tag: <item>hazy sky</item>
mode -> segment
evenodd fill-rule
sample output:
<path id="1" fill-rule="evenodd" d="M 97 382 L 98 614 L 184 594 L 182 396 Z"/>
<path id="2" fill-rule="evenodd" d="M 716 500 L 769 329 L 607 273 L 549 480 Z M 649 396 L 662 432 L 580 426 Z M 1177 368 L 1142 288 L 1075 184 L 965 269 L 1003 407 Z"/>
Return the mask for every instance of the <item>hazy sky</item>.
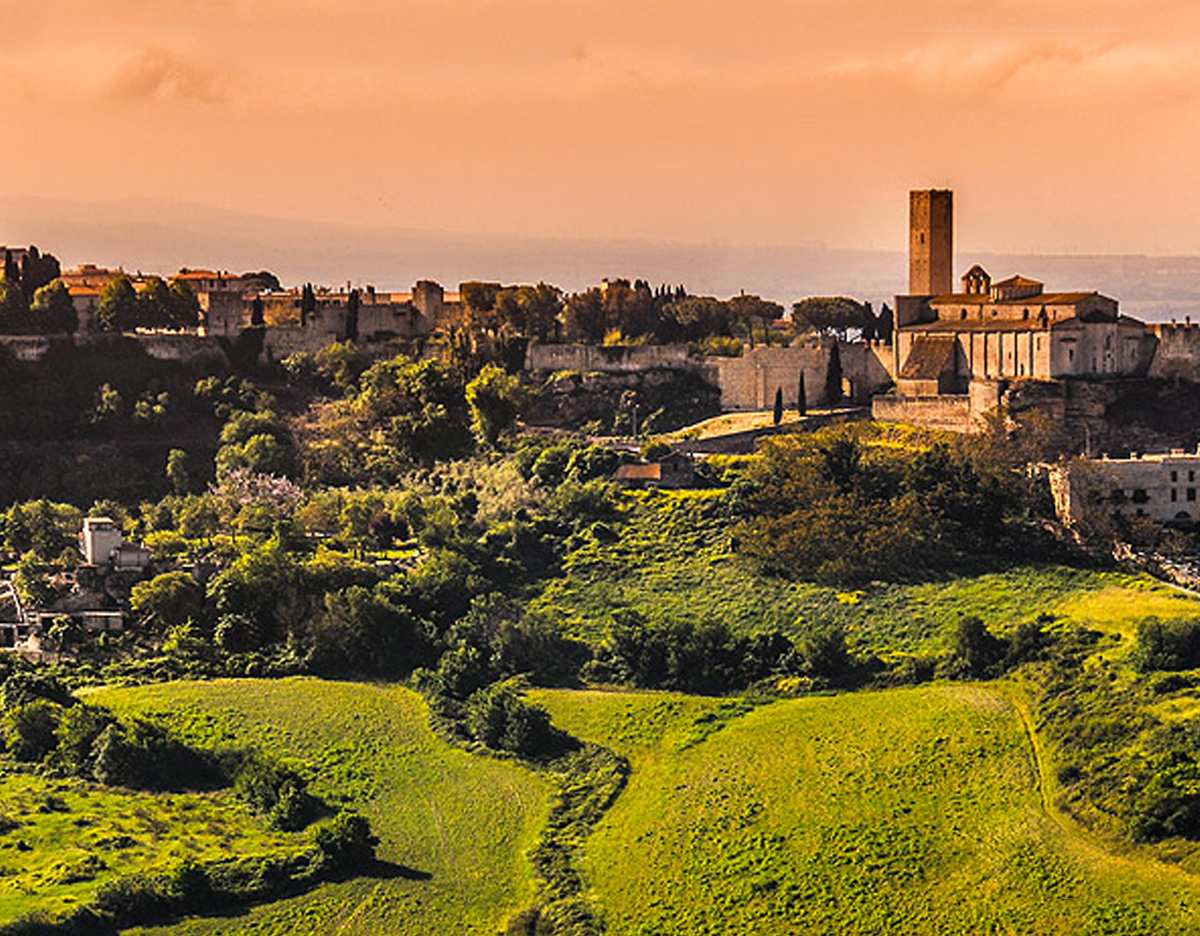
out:
<path id="1" fill-rule="evenodd" d="M 908 188 L 948 185 L 956 190 L 959 249 L 1200 253 L 1200 3 L 1191 0 L 446 0 L 43 0 L 9 11 L 0 44 L 0 195 L 39 195 L 86 201 L 146 195 L 281 216 L 451 231 L 904 248 Z"/>

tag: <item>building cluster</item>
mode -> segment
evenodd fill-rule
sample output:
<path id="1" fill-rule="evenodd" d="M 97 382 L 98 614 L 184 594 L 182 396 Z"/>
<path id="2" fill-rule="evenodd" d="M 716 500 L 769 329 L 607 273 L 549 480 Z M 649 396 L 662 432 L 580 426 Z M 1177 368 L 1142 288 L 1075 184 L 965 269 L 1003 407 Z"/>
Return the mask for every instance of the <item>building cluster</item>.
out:
<path id="1" fill-rule="evenodd" d="M 6 582 L 0 600 L 0 646 L 34 656 L 42 655 L 46 637 L 56 623 L 68 619 L 89 635 L 121 631 L 125 628 L 130 592 L 134 584 L 146 578 L 152 569 L 153 557 L 147 547 L 126 540 L 120 526 L 114 519 L 104 516 L 90 516 L 84 519 L 79 545 L 82 561 L 66 581 L 61 582 L 55 598 L 44 606 L 27 607 L 10 582 Z"/>
<path id="2" fill-rule="evenodd" d="M 165 279 L 187 284 L 198 301 L 202 315 L 198 331 L 201 336 L 233 337 L 252 325 L 266 324 L 295 331 L 293 342 L 303 335 L 311 335 L 315 341 L 357 337 L 367 340 L 419 337 L 456 320 L 461 308 L 459 293 L 446 293 L 438 283 L 422 279 L 407 293 L 380 292 L 370 285 L 361 290 L 317 288 L 311 292 L 311 307 L 306 307 L 305 291 L 299 288 L 280 289 L 267 274 L 233 274 L 222 271 L 185 269 Z M 79 318 L 79 332 L 98 331 L 97 313 L 103 291 L 117 278 L 127 277 L 137 291 L 145 288 L 156 276 L 85 264 L 61 273 Z"/>
<path id="3" fill-rule="evenodd" d="M 1139 518 L 1165 524 L 1191 524 L 1200 518 L 1200 449 L 1192 451 L 1175 449 L 1165 453 L 1143 454 L 1133 453 L 1127 458 L 1093 458 L 1077 459 L 1051 468 L 1051 484 L 1059 517 L 1068 524 L 1073 524 L 1093 513 L 1132 519 Z"/>

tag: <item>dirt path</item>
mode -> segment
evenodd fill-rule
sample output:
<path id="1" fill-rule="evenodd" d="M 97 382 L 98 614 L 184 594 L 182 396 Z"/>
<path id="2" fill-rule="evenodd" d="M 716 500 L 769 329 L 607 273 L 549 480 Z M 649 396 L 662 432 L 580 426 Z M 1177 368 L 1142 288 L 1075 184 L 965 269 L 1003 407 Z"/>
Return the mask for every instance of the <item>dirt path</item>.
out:
<path id="1" fill-rule="evenodd" d="M 1119 846 L 1106 842 L 1086 829 L 1055 805 L 1051 793 L 1053 786 L 1049 773 L 1043 744 L 1037 734 L 1028 702 L 1017 688 L 988 687 L 990 691 L 1008 703 L 1019 718 L 1026 736 L 1030 758 L 1034 771 L 1041 810 L 1054 824 L 1062 835 L 1064 845 L 1094 862 L 1119 866 L 1153 876 L 1173 878 L 1177 882 L 1193 887 L 1200 885 L 1200 877 L 1180 867 L 1147 855 L 1131 855 L 1118 850 Z"/>

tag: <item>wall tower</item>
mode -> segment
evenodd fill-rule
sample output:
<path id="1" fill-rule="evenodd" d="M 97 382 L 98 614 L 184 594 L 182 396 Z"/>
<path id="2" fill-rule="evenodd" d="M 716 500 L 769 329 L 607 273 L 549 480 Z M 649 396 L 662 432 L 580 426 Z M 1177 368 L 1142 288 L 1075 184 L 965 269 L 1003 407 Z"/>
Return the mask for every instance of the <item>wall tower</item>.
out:
<path id="1" fill-rule="evenodd" d="M 910 191 L 910 274 L 909 295 L 930 296 L 952 293 L 953 271 L 953 194 L 951 190 L 929 190 Z"/>

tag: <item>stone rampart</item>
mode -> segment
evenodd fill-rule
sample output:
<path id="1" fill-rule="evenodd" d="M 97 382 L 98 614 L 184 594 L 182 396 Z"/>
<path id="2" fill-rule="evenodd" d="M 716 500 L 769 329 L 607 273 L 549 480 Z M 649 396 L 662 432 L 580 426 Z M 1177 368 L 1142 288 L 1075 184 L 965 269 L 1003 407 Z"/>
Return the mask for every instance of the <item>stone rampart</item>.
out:
<path id="1" fill-rule="evenodd" d="M 957 432 L 968 432 L 972 429 L 971 397 L 964 395 L 910 396 L 880 395 L 872 400 L 872 418 L 878 421 L 900 423 Z"/>
<path id="2" fill-rule="evenodd" d="M 1157 346 L 1148 371 L 1149 377 L 1178 378 L 1200 383 L 1200 326 L 1188 320 L 1184 324 L 1170 323 L 1155 323 L 1148 326 L 1157 339 Z"/>
<path id="3" fill-rule="evenodd" d="M 635 372 L 654 369 L 698 370 L 697 363 L 689 357 L 686 344 L 632 347 L 555 344 L 531 344 L 526 351 L 526 370 L 593 372 Z"/>

